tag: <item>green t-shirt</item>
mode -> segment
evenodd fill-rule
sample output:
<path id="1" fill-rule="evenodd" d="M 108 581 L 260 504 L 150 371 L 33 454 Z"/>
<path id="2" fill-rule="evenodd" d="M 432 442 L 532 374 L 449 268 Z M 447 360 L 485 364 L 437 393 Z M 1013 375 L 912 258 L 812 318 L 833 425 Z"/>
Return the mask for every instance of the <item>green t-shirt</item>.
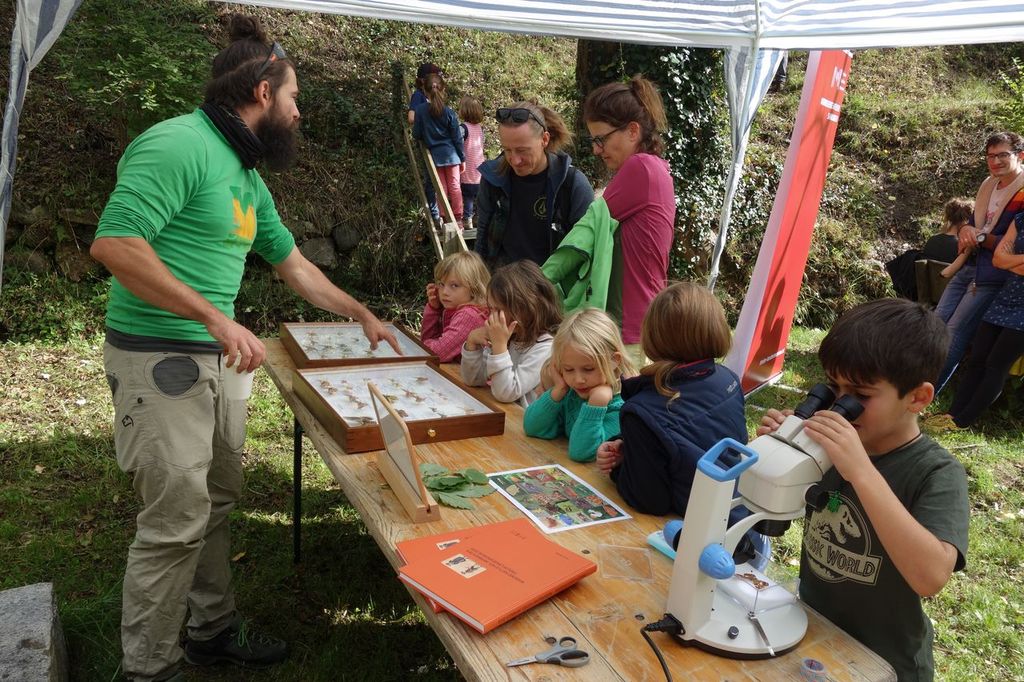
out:
<path id="1" fill-rule="evenodd" d="M 203 112 L 198 111 L 161 122 L 148 129 L 129 145 L 118 165 L 118 181 L 101 217 L 96 237 L 136 237 L 145 239 L 175 277 L 199 293 L 228 317 L 234 319 L 234 303 L 250 248 L 273 265 L 284 261 L 294 248 L 294 239 L 282 223 L 267 188 L 257 171 L 244 169 L 237 154 Z M 125 334 L 189 341 L 213 341 L 203 324 L 176 315 L 139 299 L 113 278 L 106 320 L 107 326 Z"/>
<path id="2" fill-rule="evenodd" d="M 901 682 L 932 681 L 935 672 L 932 652 L 933 628 L 918 596 L 899 573 L 879 539 L 852 486 L 833 468 L 823 477 L 822 486 L 829 491 L 838 490 L 841 502 L 836 512 L 809 510 L 805 519 L 800 571 L 800 598 L 845 631 L 887 660 L 894 668 Z M 961 464 L 937 442 L 924 435 L 909 445 L 873 459 L 876 467 L 892 490 L 913 517 L 940 540 L 953 545 L 958 551 L 955 570 L 964 568 L 968 541 L 969 510 L 966 474 Z"/>

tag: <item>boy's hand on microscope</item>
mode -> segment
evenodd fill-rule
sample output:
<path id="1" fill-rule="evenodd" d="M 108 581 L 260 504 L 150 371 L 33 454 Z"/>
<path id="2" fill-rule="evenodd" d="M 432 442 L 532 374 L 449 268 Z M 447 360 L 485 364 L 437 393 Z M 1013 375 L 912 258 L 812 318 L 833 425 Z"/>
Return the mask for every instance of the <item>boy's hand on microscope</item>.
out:
<path id="1" fill-rule="evenodd" d="M 759 436 L 772 433 L 780 427 L 786 418 L 795 412 L 791 409 L 782 410 L 770 409 L 762 416 L 760 424 L 756 430 L 756 435 Z"/>
<path id="2" fill-rule="evenodd" d="M 619 440 L 607 441 L 598 446 L 596 453 L 596 461 L 599 471 L 607 476 L 622 460 L 621 445 L 623 440 Z"/>
<path id="3" fill-rule="evenodd" d="M 590 391 L 588 398 L 588 404 L 597 407 L 605 407 L 610 403 L 614 396 L 613 388 L 607 384 L 603 384 L 595 387 Z"/>
<path id="4" fill-rule="evenodd" d="M 869 457 L 863 446 L 856 428 L 843 416 L 833 411 L 825 410 L 816 413 L 804 422 L 804 430 L 812 440 L 824 449 L 839 473 L 852 484 L 856 485 L 857 474 L 862 470 L 863 465 L 867 465 L 868 469 L 873 470 Z"/>

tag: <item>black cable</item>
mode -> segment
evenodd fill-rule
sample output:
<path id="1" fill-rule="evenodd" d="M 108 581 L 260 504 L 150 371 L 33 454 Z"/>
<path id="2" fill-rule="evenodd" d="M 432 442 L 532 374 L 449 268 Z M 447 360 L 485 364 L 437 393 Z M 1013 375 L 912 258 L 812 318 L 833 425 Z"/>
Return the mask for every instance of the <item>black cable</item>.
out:
<path id="1" fill-rule="evenodd" d="M 657 657 L 668 682 L 672 682 L 672 677 L 667 664 L 660 650 L 648 633 L 651 632 L 667 632 L 674 635 L 679 635 L 684 631 L 681 623 L 670 614 L 666 614 L 662 620 L 645 625 L 640 629 L 641 634 L 655 653 Z"/>

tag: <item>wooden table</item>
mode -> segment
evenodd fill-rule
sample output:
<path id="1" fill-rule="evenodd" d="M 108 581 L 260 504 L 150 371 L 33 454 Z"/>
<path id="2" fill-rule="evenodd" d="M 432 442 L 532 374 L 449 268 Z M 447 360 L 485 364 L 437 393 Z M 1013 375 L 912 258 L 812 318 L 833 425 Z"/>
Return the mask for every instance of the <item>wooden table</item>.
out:
<path id="1" fill-rule="evenodd" d="M 598 572 L 488 634 L 481 635 L 445 613 L 435 614 L 416 591 L 409 590 L 467 680 L 664 680 L 657 658 L 638 632 L 643 625 L 663 617 L 672 567 L 670 560 L 644 544 L 647 534 L 664 526 L 664 518 L 633 513 L 633 519 L 562 532 L 548 537 L 598 563 Z M 444 507 L 440 521 L 413 525 L 376 467 L 373 453 L 347 455 L 291 391 L 294 364 L 278 340 L 268 340 L 265 367 L 296 417 L 296 459 L 300 465 L 301 425 L 392 566 L 401 565 L 394 546 L 401 540 L 518 517 L 521 513 L 498 493 L 473 500 L 476 510 L 465 511 Z M 778 658 L 758 661 L 731 660 L 677 644 L 666 635 L 652 632 L 677 680 L 800 680 L 800 660 L 807 656 L 823 662 L 832 680 L 864 681 L 896 680 L 891 666 L 814 611 L 808 610 L 808 632 L 795 651 Z M 424 459 L 455 469 L 470 466 L 490 472 L 558 462 L 628 510 L 608 478 L 599 474 L 595 465 L 570 462 L 563 441 L 545 441 L 524 436 L 521 407 L 508 404 L 504 435 L 417 446 Z M 579 670 L 539 664 L 506 669 L 505 662 L 543 649 L 548 636 L 575 636 L 579 647 L 591 653 L 590 663 Z M 300 493 L 300 472 L 297 468 L 296 493 Z"/>

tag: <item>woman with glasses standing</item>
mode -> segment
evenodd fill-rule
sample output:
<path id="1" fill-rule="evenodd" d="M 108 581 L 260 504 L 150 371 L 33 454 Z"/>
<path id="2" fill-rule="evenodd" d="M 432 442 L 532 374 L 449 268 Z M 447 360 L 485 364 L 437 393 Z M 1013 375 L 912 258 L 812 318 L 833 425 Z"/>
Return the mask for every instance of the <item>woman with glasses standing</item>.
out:
<path id="1" fill-rule="evenodd" d="M 673 239 L 676 208 L 674 188 L 667 161 L 661 157 L 665 147 L 660 134 L 668 128 L 660 94 L 652 82 L 637 75 L 627 83 L 609 83 L 597 88 L 588 95 L 583 106 L 583 117 L 590 134 L 589 140 L 592 151 L 614 175 L 602 195 L 610 216 L 620 224 L 615 234 L 606 305 L 606 311 L 620 321 L 624 343 L 638 368 L 646 364 L 639 348 L 641 323 L 651 301 L 666 285 L 669 254 Z"/>
<path id="2" fill-rule="evenodd" d="M 562 117 L 550 109 L 531 102 L 520 102 L 497 110 L 498 131 L 502 152 L 497 158 L 480 165 L 481 183 L 476 205 L 476 222 L 477 234 L 474 248 L 491 268 L 524 259 L 542 264 L 586 210 L 593 199 L 593 190 L 584 174 L 573 166 L 570 156 L 561 150 L 571 142 L 571 135 Z"/>

